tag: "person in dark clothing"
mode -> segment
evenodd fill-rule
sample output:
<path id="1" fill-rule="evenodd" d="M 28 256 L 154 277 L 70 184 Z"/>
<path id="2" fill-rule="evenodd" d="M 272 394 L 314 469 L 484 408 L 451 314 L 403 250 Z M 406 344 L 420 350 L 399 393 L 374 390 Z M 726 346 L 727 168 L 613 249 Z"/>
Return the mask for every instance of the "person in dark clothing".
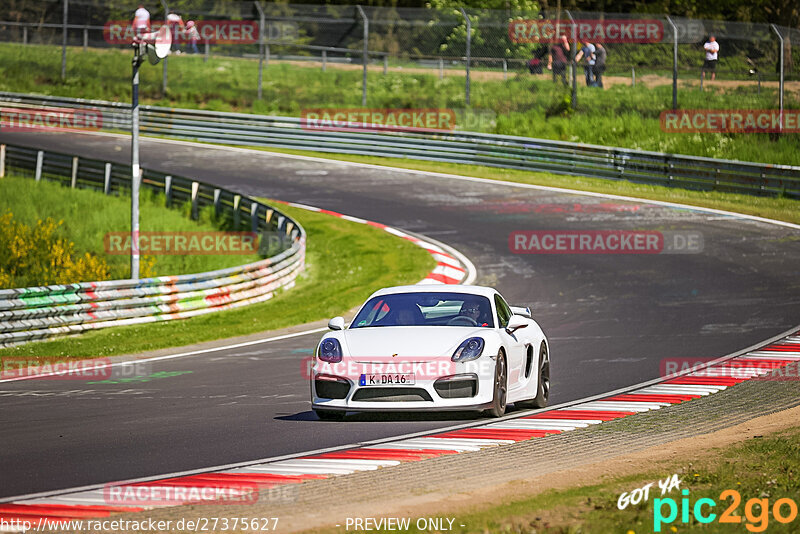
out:
<path id="1" fill-rule="evenodd" d="M 562 35 L 559 42 L 552 46 L 549 51 L 547 68 L 552 71 L 554 84 L 557 80 L 557 76 L 561 76 L 564 85 L 568 85 L 566 74 L 566 66 L 567 66 L 570 48 L 566 35 Z"/>
<path id="2" fill-rule="evenodd" d="M 595 81 L 595 86 L 598 87 L 603 88 L 602 76 L 605 71 L 606 65 L 607 51 L 601 43 L 596 43 L 595 48 L 596 48 L 595 53 L 596 58 L 593 70 Z"/>
<path id="3" fill-rule="evenodd" d="M 527 65 L 530 73 L 533 74 L 542 74 L 543 70 L 543 61 L 544 56 L 548 53 L 547 47 L 541 46 L 533 51 L 533 57 L 528 61 Z"/>

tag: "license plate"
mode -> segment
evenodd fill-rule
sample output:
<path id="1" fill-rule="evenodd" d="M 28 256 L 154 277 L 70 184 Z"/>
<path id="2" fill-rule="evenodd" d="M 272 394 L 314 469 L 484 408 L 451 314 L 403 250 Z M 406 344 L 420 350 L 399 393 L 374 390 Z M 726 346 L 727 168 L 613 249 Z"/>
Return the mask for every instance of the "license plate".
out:
<path id="1" fill-rule="evenodd" d="M 415 385 L 415 374 L 360 374 L 359 386 L 373 386 L 396 385 Z"/>

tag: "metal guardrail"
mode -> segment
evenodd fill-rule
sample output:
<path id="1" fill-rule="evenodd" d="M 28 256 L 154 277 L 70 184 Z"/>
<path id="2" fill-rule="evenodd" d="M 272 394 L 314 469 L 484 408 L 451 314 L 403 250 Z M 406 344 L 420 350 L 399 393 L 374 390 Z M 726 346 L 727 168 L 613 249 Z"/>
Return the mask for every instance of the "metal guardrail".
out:
<path id="1" fill-rule="evenodd" d="M 800 199 L 800 167 L 726 160 L 503 135 L 450 131 L 432 133 L 364 132 L 364 125 L 332 131 L 305 126 L 301 118 L 281 117 L 145 106 L 141 108 L 141 133 L 151 135 L 233 145 L 273 147 L 479 165 L 617 180 L 701 190 L 714 190 L 760 195 L 783 196 Z M 102 130 L 127 130 L 130 126 L 130 112 L 127 104 L 90 100 L 0 92 L 0 110 L 11 108 L 69 108 L 94 109 L 102 114 Z"/>
<path id="2" fill-rule="evenodd" d="M 213 206 L 217 214 L 228 219 L 232 230 L 246 230 L 281 238 L 270 243 L 283 245 L 274 256 L 250 264 L 196 274 L 156 277 L 138 280 L 117 280 L 0 290 L 0 346 L 9 346 L 35 340 L 113 326 L 130 325 L 185 318 L 269 300 L 277 289 L 290 289 L 304 268 L 306 235 L 301 225 L 275 208 L 234 192 L 183 177 L 166 175 L 152 170 L 143 170 L 142 186 L 165 194 L 167 204 L 186 203 L 191 205 L 191 215 L 195 217 L 202 206 Z M 11 145 L 0 145 L 0 177 L 9 169 L 33 178 L 60 181 L 66 186 L 97 189 L 109 194 L 120 194 L 130 190 L 130 166 Z"/>

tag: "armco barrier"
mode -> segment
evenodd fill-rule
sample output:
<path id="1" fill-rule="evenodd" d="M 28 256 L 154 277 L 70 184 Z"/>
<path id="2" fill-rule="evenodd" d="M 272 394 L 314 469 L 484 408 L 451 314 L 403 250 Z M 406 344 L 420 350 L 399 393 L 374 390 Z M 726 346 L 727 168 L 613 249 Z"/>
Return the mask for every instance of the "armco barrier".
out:
<path id="1" fill-rule="evenodd" d="M 8 346 L 34 340 L 112 326 L 129 325 L 185 318 L 268 300 L 278 288 L 291 288 L 304 267 L 306 235 L 299 224 L 275 208 L 234 192 L 185 178 L 143 169 L 142 186 L 165 194 L 167 205 L 177 202 L 191 203 L 191 216 L 196 216 L 200 207 L 211 206 L 232 224 L 232 229 L 266 233 L 285 245 L 276 255 L 250 264 L 203 273 L 132 280 L 119 280 L 0 290 L 0 346 Z M 8 169 L 34 178 L 59 181 L 68 186 L 99 189 L 108 194 L 120 193 L 130 189 L 131 167 L 11 145 L 0 145 L 0 157 L 5 165 L 0 168 L 0 177 Z"/>
<path id="2" fill-rule="evenodd" d="M 679 155 L 521 137 L 464 132 L 418 133 L 372 133 L 361 131 L 329 131 L 303 127 L 300 118 L 267 116 L 142 106 L 140 119 L 142 134 L 245 146 L 265 146 L 311 150 L 325 152 L 402 158 L 488 166 L 610 179 L 702 190 L 718 190 L 760 195 L 781 195 L 800 199 L 800 167 L 745 162 Z M 130 126 L 129 105 L 111 102 L 0 92 L 0 108 L 71 108 L 94 109 L 102 113 L 102 130 L 128 130 Z"/>

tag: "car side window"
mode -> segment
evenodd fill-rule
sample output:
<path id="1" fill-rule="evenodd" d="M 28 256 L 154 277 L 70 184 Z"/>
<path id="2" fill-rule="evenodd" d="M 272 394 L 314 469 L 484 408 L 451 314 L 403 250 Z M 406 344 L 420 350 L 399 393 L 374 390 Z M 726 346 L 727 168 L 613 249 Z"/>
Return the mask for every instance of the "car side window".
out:
<path id="1" fill-rule="evenodd" d="M 500 295 L 495 294 L 495 305 L 497 312 L 499 327 L 502 328 L 506 328 L 512 314 L 510 309 Z"/>

